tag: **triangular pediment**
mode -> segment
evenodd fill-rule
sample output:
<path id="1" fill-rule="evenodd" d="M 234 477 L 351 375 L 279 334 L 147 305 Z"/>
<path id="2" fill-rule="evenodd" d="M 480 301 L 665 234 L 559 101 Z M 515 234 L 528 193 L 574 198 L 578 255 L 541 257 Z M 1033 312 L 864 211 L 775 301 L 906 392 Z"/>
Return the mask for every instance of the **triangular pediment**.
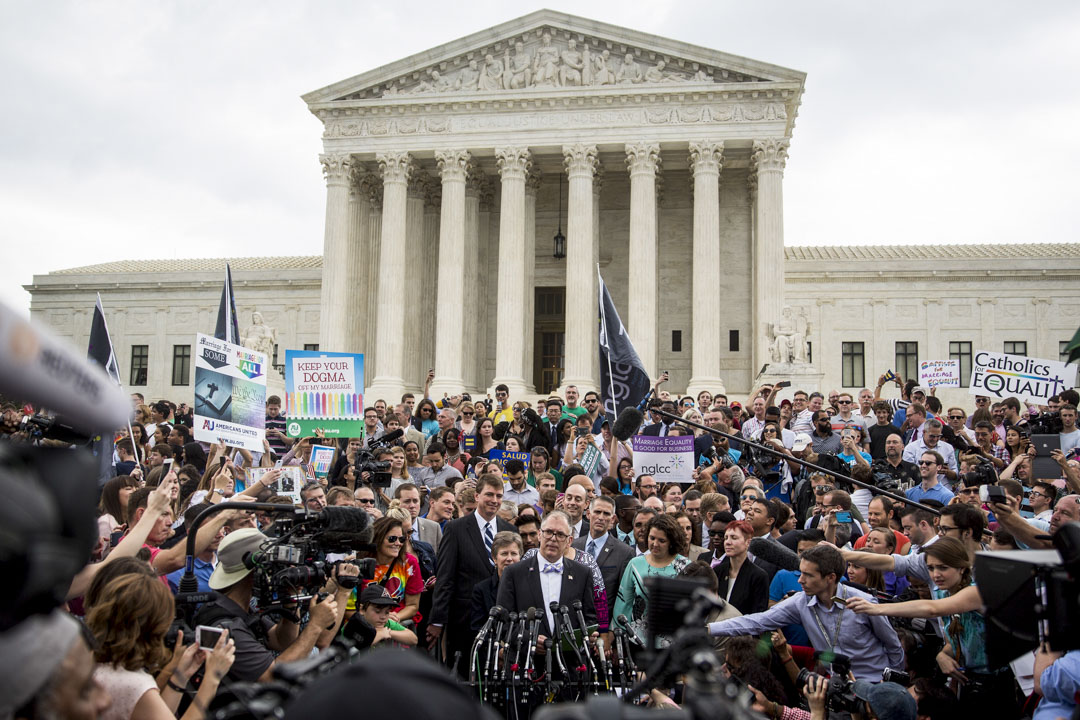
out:
<path id="1" fill-rule="evenodd" d="M 549 10 L 542 10 L 389 64 L 305 95 L 303 99 L 311 106 L 328 103 L 417 98 L 461 98 L 472 95 L 541 94 L 584 88 L 663 89 L 708 87 L 714 85 L 780 84 L 802 88 L 804 73 L 649 34 Z"/>

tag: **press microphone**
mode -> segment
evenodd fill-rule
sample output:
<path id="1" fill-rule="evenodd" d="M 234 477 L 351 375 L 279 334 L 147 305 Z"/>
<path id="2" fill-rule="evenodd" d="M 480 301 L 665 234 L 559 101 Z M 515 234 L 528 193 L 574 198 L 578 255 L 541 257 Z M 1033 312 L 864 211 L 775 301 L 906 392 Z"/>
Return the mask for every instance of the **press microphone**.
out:
<path id="1" fill-rule="evenodd" d="M 371 519 L 367 512 L 360 508 L 347 506 L 328 506 L 317 514 L 309 516 L 311 520 L 307 521 L 311 527 L 330 533 L 361 534 L 371 526 Z"/>
<path id="2" fill-rule="evenodd" d="M 617 617 L 617 621 L 625 630 L 625 636 L 629 643 L 641 648 L 645 647 L 643 641 L 638 637 L 636 632 L 631 627 L 628 619 L 625 614 L 621 614 Z"/>
<path id="3" fill-rule="evenodd" d="M 394 442 L 405 434 L 405 430 L 400 428 L 399 429 L 371 439 L 367 442 L 369 447 L 374 447 Z"/>
<path id="4" fill-rule="evenodd" d="M 538 649 L 537 645 L 538 643 L 540 619 L 538 611 L 535 607 L 530 607 L 527 612 L 527 620 L 529 624 L 529 630 L 526 662 L 525 665 L 525 672 L 526 676 L 530 675 L 532 669 L 533 655 Z"/>
<path id="5" fill-rule="evenodd" d="M 495 658 L 495 669 L 498 674 L 500 681 L 505 680 L 511 654 L 509 649 L 512 644 L 515 629 L 518 619 L 518 613 L 514 612 L 510 612 L 507 627 L 506 638 L 502 641 L 501 646 L 503 650 L 503 662 L 500 669 L 498 661 L 498 657 Z"/>
<path id="6" fill-rule="evenodd" d="M 795 571 L 799 571 L 800 561 L 799 555 L 777 542 L 760 537 L 751 539 L 748 551 L 755 556 L 782 569 Z"/>
<path id="7" fill-rule="evenodd" d="M 67 425 L 79 432 L 85 441 L 100 433 L 109 433 L 127 424 L 132 414 L 131 400 L 119 386 L 117 380 L 98 365 L 88 360 L 85 349 L 81 352 L 46 328 L 33 324 L 0 301 L 0 393 L 9 397 L 17 397 L 36 405 L 50 408 Z"/>
<path id="8" fill-rule="evenodd" d="M 640 412 L 643 413 L 647 406 L 648 402 L 655 393 L 655 387 L 654 387 L 649 389 L 649 390 L 646 394 L 638 404 L 636 409 Z"/>
<path id="9" fill-rule="evenodd" d="M 477 635 L 477 642 L 483 642 L 496 619 L 504 610 L 501 605 L 495 605 L 490 609 L 488 618 Z"/>
<path id="10" fill-rule="evenodd" d="M 552 629 L 555 637 L 558 641 L 554 647 L 560 671 L 565 675 L 567 675 L 566 667 L 563 661 L 561 648 L 562 625 L 559 610 L 559 602 L 554 600 L 549 603 L 549 608 L 551 612 L 554 625 Z"/>
<path id="11" fill-rule="evenodd" d="M 588 629 L 583 612 L 583 603 L 579 600 L 574 600 L 572 604 L 582 632 L 582 642 L 587 662 L 590 670 L 595 678 L 597 675 L 596 667 L 588 648 Z"/>
<path id="12" fill-rule="evenodd" d="M 643 420 L 643 413 L 637 409 L 632 407 L 627 407 L 620 413 L 612 427 L 612 433 L 615 438 L 620 441 L 626 441 L 632 437 L 640 426 Z"/>

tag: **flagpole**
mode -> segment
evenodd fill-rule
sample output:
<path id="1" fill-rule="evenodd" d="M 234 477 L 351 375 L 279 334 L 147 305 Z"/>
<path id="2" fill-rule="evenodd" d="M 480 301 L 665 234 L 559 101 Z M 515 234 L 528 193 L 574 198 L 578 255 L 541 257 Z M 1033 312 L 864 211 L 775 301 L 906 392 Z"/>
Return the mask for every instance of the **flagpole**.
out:
<path id="1" fill-rule="evenodd" d="M 611 365 L 611 355 L 610 350 L 607 354 L 607 361 L 609 373 L 609 389 L 613 410 L 618 416 L 618 410 L 615 397 L 613 371 Z M 604 300 L 602 292 L 598 292 L 598 297 L 602 327 L 606 333 L 607 329 L 606 316 L 604 309 Z M 606 286 L 602 278 L 599 262 L 596 267 L 601 290 L 606 290 Z M 610 349 L 610 338 L 608 342 Z"/>
<path id="2" fill-rule="evenodd" d="M 100 293 L 96 293 L 98 306 L 101 308 L 102 320 L 105 326 L 106 338 L 108 339 L 110 355 L 116 368 L 116 373 L 114 377 L 119 388 L 123 391 L 123 385 L 119 376 L 119 369 L 118 360 L 112 342 L 102 301 L 100 297 Z M 143 459 L 134 438 L 132 423 L 130 413 L 127 422 L 127 427 L 129 431 L 129 438 L 131 442 L 133 450 L 141 465 Z M 109 368 L 106 368 L 107 373 Z"/>

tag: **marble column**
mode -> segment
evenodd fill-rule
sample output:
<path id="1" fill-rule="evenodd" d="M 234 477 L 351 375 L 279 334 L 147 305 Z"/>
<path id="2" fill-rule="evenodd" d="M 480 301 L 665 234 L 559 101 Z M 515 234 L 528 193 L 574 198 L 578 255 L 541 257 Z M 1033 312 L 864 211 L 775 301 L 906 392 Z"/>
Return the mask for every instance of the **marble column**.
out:
<path id="1" fill-rule="evenodd" d="M 598 334 L 597 271 L 594 261 L 595 256 L 593 175 L 597 164 L 597 147 L 580 143 L 563 147 L 564 161 L 569 179 L 568 198 L 565 317 L 565 367 L 560 392 L 570 385 L 576 385 L 583 397 L 585 391 L 597 388 L 597 379 L 592 375 L 593 359 L 598 353 Z"/>
<path id="2" fill-rule="evenodd" d="M 435 377 L 431 389 L 432 396 L 437 398 L 446 393 L 453 395 L 461 392 L 465 386 L 464 359 L 465 315 L 467 304 L 459 292 L 468 281 L 466 274 L 466 179 L 471 155 L 465 150 L 448 150 L 435 153 L 441 176 L 442 196 L 440 215 L 438 274 L 447 279 L 443 301 L 437 303 L 435 335 Z"/>
<path id="3" fill-rule="evenodd" d="M 426 266 L 423 251 L 424 214 L 426 185 L 428 178 L 417 166 L 411 176 L 407 191 L 406 232 L 406 282 L 396 299 L 404 305 L 404 322 L 399 330 L 403 336 L 404 350 L 403 376 L 405 392 L 419 393 L 422 388 L 423 378 L 429 368 L 423 367 L 421 354 L 422 314 L 423 306 L 417 281 L 422 275 L 419 269 Z"/>
<path id="4" fill-rule="evenodd" d="M 346 341 L 347 325 L 350 309 L 343 300 L 348 286 L 347 278 L 350 234 L 350 182 L 351 158 L 349 154 L 324 154 L 319 156 L 327 187 L 324 232 L 323 273 L 321 289 L 319 341 L 321 348 L 332 349 L 343 348 Z"/>
<path id="5" fill-rule="evenodd" d="M 656 178 L 660 157 L 658 143 L 627 143 L 625 149 L 630 180 L 629 269 L 629 303 L 627 319 L 630 338 L 650 378 L 657 377 L 658 341 L 658 247 Z"/>
<path id="6" fill-rule="evenodd" d="M 499 303 L 498 292 L 498 271 L 497 236 L 492 231 L 492 216 L 495 206 L 495 194 L 494 183 L 488 183 L 482 191 L 479 204 L 477 244 L 478 248 L 478 268 L 477 293 L 480 300 L 488 309 Z M 477 322 L 477 363 L 476 367 L 477 379 L 476 393 L 486 394 L 490 386 L 488 381 L 493 376 L 495 364 L 495 346 L 498 332 L 496 327 L 490 321 L 490 314 Z"/>
<path id="7" fill-rule="evenodd" d="M 523 361 L 524 375 L 528 394 L 536 394 L 534 375 L 535 363 L 534 353 L 535 349 L 535 278 L 536 256 L 536 205 L 538 192 L 541 184 L 542 174 L 538 168 L 532 167 L 526 178 L 525 207 L 525 274 L 524 355 Z"/>
<path id="8" fill-rule="evenodd" d="M 365 187 L 368 191 L 368 202 L 369 210 L 365 227 L 363 231 L 368 243 L 366 258 L 367 269 L 369 279 L 365 287 L 367 300 L 364 311 L 369 317 L 365 339 L 364 351 L 365 355 L 365 382 L 369 384 L 375 375 L 378 359 L 377 313 L 380 284 L 382 219 L 383 203 L 383 183 L 378 174 L 371 174 Z M 379 398 L 371 398 L 372 403 Z"/>
<path id="9" fill-rule="evenodd" d="M 370 186 L 378 180 L 363 168 L 354 164 L 351 174 L 349 203 L 348 247 L 345 257 L 344 290 L 340 297 L 345 315 L 345 335 L 343 343 L 326 345 L 320 336 L 320 350 L 363 353 L 370 348 L 367 342 L 368 331 L 369 305 L 368 289 L 373 275 L 370 259 L 370 228 L 372 209 L 370 198 Z"/>
<path id="10" fill-rule="evenodd" d="M 377 339 L 378 353 L 374 379 L 365 394 L 374 398 L 383 398 L 391 405 L 398 402 L 404 390 L 404 337 L 402 330 L 405 318 L 405 303 L 403 299 L 407 288 L 406 223 L 408 200 L 408 181 L 414 168 L 408 151 L 381 153 L 376 156 L 383 178 L 383 191 L 380 262 L 379 267 L 380 286 L 376 303 L 371 309 L 377 320 Z"/>
<path id="11" fill-rule="evenodd" d="M 493 385 L 504 384 L 509 388 L 510 398 L 519 398 L 527 392 L 524 369 L 526 292 L 525 219 L 525 180 L 531 166 L 531 156 L 526 147 L 502 147 L 495 150 L 501 181 L 497 322 L 496 369 Z"/>
<path id="12" fill-rule="evenodd" d="M 470 165 L 467 172 L 464 205 L 464 272 L 462 285 L 463 325 L 463 352 L 462 356 L 464 387 L 474 394 L 487 386 L 481 379 L 481 367 L 483 355 L 479 338 L 479 314 L 473 311 L 478 307 L 480 296 L 481 271 L 479 246 L 480 199 L 483 190 L 488 184 L 486 178 L 475 165 Z M 444 205 L 446 200 L 444 188 Z"/>
<path id="13" fill-rule="evenodd" d="M 593 277 L 595 278 L 600 259 L 601 227 L 601 195 L 603 186 L 604 172 L 603 165 L 598 161 L 594 171 L 592 187 L 593 191 L 592 214 L 593 221 L 592 244 L 593 249 L 592 266 L 594 270 Z M 599 353 L 595 349 L 591 354 L 591 364 L 590 375 L 596 387 L 599 387 L 600 370 L 599 365 Z M 598 309 L 595 321 L 599 323 L 598 301 L 599 283 L 597 279 L 595 293 L 594 306 Z M 597 323 L 597 345 L 598 343 L 599 327 Z"/>
<path id="14" fill-rule="evenodd" d="M 702 390 L 715 391 L 723 386 L 720 370 L 721 346 L 720 327 L 721 323 L 717 298 L 715 279 L 720 270 L 719 223 L 719 177 L 722 166 L 723 143 L 716 141 L 698 141 L 689 143 L 690 161 L 693 179 L 693 262 L 694 268 L 692 284 L 692 335 L 691 378 L 686 393 L 694 397 Z"/>
<path id="15" fill-rule="evenodd" d="M 787 157 L 788 139 L 754 140 L 751 158 L 751 173 L 756 176 L 755 230 L 753 260 L 754 275 L 752 308 L 754 340 L 754 357 L 752 368 L 758 368 L 769 360 L 768 344 L 770 327 L 780 320 L 784 304 L 784 256 L 782 179 Z"/>
<path id="16" fill-rule="evenodd" d="M 424 272 L 414 285 L 418 290 L 421 304 L 420 341 L 420 384 L 421 390 L 428 371 L 435 368 L 435 342 L 436 312 L 440 275 L 438 262 L 439 258 L 442 189 L 441 183 L 432 178 L 426 183 L 423 228 L 423 246 L 420 267 L 430 268 L 430 272 Z M 453 279 L 448 278 L 444 281 L 449 285 L 453 283 Z"/>

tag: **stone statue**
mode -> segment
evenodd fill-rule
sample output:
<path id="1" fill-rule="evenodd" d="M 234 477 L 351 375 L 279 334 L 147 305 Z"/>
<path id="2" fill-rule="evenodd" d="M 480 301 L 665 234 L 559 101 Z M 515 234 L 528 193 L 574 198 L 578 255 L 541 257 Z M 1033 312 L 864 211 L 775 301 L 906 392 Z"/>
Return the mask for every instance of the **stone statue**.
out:
<path id="1" fill-rule="evenodd" d="M 670 79 L 664 75 L 663 71 L 666 66 L 665 60 L 659 60 L 655 66 L 646 70 L 644 74 L 645 81 L 649 83 L 661 83 Z"/>
<path id="2" fill-rule="evenodd" d="M 560 52 L 552 43 L 551 34 L 545 33 L 542 37 L 540 46 L 535 55 L 533 70 L 533 80 L 536 86 L 549 85 L 559 86 L 559 72 Z"/>
<path id="3" fill-rule="evenodd" d="M 615 84 L 615 75 L 610 66 L 610 51 L 606 49 L 594 59 L 594 73 L 593 71 L 594 84 L 599 85 L 608 85 Z"/>
<path id="4" fill-rule="evenodd" d="M 514 45 L 515 55 L 511 57 L 508 49 L 505 56 L 506 75 L 504 84 L 507 89 L 515 90 L 529 87 L 532 82 L 532 58 L 525 50 L 523 42 L 519 41 Z"/>
<path id="5" fill-rule="evenodd" d="M 252 325 L 247 328 L 242 338 L 242 345 L 255 351 L 263 353 L 267 356 L 268 360 L 272 360 L 274 348 L 277 338 L 277 333 L 275 329 L 265 324 L 261 313 L 256 311 L 252 313 Z"/>
<path id="6" fill-rule="evenodd" d="M 479 80 L 479 89 L 483 91 L 502 90 L 502 84 L 503 64 L 492 55 L 488 53 L 485 57 L 485 66 Z"/>
<path id="7" fill-rule="evenodd" d="M 568 48 L 561 53 L 562 66 L 559 71 L 559 81 L 562 86 L 579 86 L 583 84 L 582 79 L 582 73 L 584 66 L 582 55 L 576 48 L 576 40 L 571 38 L 568 42 Z"/>
<path id="8" fill-rule="evenodd" d="M 470 60 L 467 67 L 464 68 L 459 72 L 454 85 L 454 90 L 474 91 L 478 90 L 480 73 L 478 68 L 478 64 L 476 60 Z"/>
<path id="9" fill-rule="evenodd" d="M 616 74 L 616 79 L 618 84 L 632 84 L 641 83 L 643 79 L 642 72 L 639 65 L 634 61 L 632 53 L 627 53 L 624 58 Z"/>
<path id="10" fill-rule="evenodd" d="M 782 318 L 778 323 L 770 324 L 770 352 L 772 361 L 779 363 L 803 363 L 807 362 L 808 351 L 806 341 L 809 328 L 806 317 L 801 311 L 796 315 L 790 306 L 785 306 L 782 312 Z"/>

